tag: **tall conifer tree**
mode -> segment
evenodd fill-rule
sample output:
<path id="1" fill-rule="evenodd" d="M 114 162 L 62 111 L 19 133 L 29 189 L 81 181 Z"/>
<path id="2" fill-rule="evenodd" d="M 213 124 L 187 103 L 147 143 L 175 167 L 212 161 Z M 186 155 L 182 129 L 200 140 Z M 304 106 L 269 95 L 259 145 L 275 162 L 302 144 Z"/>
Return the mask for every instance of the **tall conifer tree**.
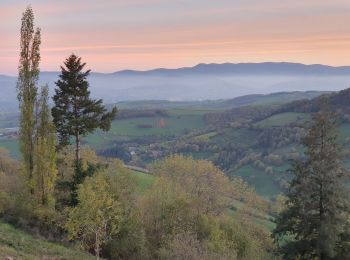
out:
<path id="1" fill-rule="evenodd" d="M 60 145 L 66 145 L 70 144 L 70 137 L 74 135 L 76 151 L 76 163 L 78 164 L 80 157 L 80 151 L 81 137 L 89 133 L 93 132 L 96 128 L 100 128 L 108 132 L 112 120 L 116 115 L 117 109 L 113 108 L 111 112 L 107 112 L 107 110 L 103 105 L 101 99 L 97 100 L 94 100 L 90 98 L 89 84 L 87 78 L 91 70 L 83 71 L 86 64 L 81 62 L 81 58 L 73 54 L 66 59 L 61 69 L 60 79 L 56 83 L 57 87 L 53 98 L 55 105 L 52 110 L 52 113 L 58 134 Z"/>
<path id="2" fill-rule="evenodd" d="M 23 170 L 27 184 L 31 193 L 34 193 L 33 181 L 34 159 L 34 145 L 36 117 L 35 116 L 35 106 L 37 98 L 37 84 L 39 77 L 40 47 L 41 41 L 40 28 L 34 29 L 34 16 L 32 8 L 28 7 L 23 14 L 20 35 L 20 59 L 18 69 L 19 72 L 17 84 L 17 89 L 20 111 L 20 129 L 19 133 L 20 137 L 20 148 L 23 159 Z"/>
<path id="3" fill-rule="evenodd" d="M 350 214 L 349 207 L 349 191 L 344 184 L 347 173 L 343 167 L 341 162 L 342 150 L 337 141 L 337 118 L 334 112 L 318 112 L 313 117 L 313 122 L 308 134 L 303 142 L 306 149 L 305 153 L 306 157 L 305 160 L 295 161 L 292 165 L 291 172 L 294 177 L 290 186 L 286 208 L 277 219 L 277 226 L 274 232 L 274 236 L 276 240 L 281 242 L 279 248 L 285 259 L 348 259 L 349 255 L 349 237 L 346 232 Z"/>

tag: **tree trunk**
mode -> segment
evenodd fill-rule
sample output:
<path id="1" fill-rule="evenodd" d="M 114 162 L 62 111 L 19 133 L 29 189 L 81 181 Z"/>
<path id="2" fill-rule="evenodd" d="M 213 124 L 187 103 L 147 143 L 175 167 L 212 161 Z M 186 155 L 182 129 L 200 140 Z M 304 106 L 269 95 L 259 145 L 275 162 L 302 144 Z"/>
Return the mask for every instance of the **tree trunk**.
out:
<path id="1" fill-rule="evenodd" d="M 33 178 L 34 166 L 34 150 L 33 137 L 30 132 L 29 134 L 28 132 L 29 142 L 29 175 L 29 179 L 31 182 Z M 34 188 L 32 187 L 30 187 L 30 193 L 33 194 L 34 194 Z"/>
<path id="2" fill-rule="evenodd" d="M 41 202 L 43 206 L 46 205 L 46 200 L 45 191 L 44 184 L 45 186 L 44 181 L 44 173 L 41 173 L 41 190 L 42 188 Z"/>
<path id="3" fill-rule="evenodd" d="M 96 259 L 99 260 L 100 258 L 100 248 L 99 237 L 97 233 L 95 233 L 95 249 Z"/>
<path id="4" fill-rule="evenodd" d="M 78 131 L 77 131 L 75 136 L 76 138 L 76 149 L 75 151 L 76 155 L 75 153 L 76 157 L 76 162 L 77 166 L 79 161 L 80 161 L 80 136 Z"/>

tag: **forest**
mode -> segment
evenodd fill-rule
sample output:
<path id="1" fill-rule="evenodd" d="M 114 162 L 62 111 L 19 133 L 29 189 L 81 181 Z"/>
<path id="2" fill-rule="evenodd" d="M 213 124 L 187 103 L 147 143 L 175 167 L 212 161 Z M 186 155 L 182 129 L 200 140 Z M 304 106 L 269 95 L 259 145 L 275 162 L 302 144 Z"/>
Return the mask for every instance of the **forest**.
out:
<path id="1" fill-rule="evenodd" d="M 3 113 L 0 120 L 7 128 L 1 128 L 0 145 L 10 140 L 13 149 L 0 149 L 0 258 L 9 259 L 239 259 L 350 259 L 350 212 L 347 127 L 350 119 L 349 101 L 350 89 L 332 93 L 282 93 L 264 96 L 254 96 L 228 101 L 180 103 L 165 102 L 157 106 L 156 101 L 133 104 L 104 104 L 102 99 L 94 99 L 90 96 L 89 71 L 82 57 L 72 54 L 63 61 L 51 100 L 48 85 L 39 87 L 41 52 L 41 29 L 34 26 L 34 11 L 29 6 L 23 14 L 21 22 L 18 78 L 16 87 L 19 115 Z M 17 156 L 13 147 L 18 145 Z"/>

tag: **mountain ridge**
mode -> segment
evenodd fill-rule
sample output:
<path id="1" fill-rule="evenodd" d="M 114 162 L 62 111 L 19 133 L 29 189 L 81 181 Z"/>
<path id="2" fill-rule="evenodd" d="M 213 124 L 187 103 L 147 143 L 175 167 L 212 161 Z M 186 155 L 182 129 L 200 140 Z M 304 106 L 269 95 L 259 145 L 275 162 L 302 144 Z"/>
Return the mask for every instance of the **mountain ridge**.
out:
<path id="1" fill-rule="evenodd" d="M 174 74 L 194 72 L 197 73 L 220 73 L 225 74 L 229 73 L 233 74 L 248 73 L 246 74 L 265 73 L 276 74 L 276 71 L 280 73 L 284 72 L 291 75 L 298 74 L 307 74 L 322 73 L 328 75 L 350 75 L 350 65 L 340 66 L 336 66 L 321 64 L 306 64 L 294 62 L 245 62 L 237 63 L 228 62 L 224 63 L 200 63 L 196 65 L 176 68 L 157 68 L 146 70 L 139 70 L 129 69 L 121 70 L 109 73 L 103 72 L 91 72 L 92 75 L 110 76 L 117 75 L 139 75 Z M 41 74 L 52 75 L 58 75 L 60 71 L 42 71 Z M 17 77 L 0 73 L 0 77 Z"/>
<path id="2" fill-rule="evenodd" d="M 191 67 L 182 67 L 174 69 L 160 68 L 142 71 L 138 70 L 123 70 L 111 73 L 114 75 L 134 75 L 138 74 L 147 75 L 155 75 L 159 74 L 166 75 L 186 73 L 208 73 L 231 74 L 252 74 L 256 73 L 265 74 L 274 74 L 278 73 L 286 75 L 304 74 L 305 75 L 321 74 L 328 75 L 345 75 L 350 74 L 350 66 L 334 66 L 319 64 L 308 64 L 288 62 L 261 62 L 259 63 L 201 63 Z"/>

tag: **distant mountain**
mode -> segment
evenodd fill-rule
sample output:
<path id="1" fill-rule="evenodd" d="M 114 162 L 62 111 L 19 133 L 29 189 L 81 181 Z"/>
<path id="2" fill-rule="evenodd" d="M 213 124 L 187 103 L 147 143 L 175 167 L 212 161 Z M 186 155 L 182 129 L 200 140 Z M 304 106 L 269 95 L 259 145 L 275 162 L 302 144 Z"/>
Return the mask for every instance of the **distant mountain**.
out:
<path id="1" fill-rule="evenodd" d="M 335 91 L 347 88 L 350 84 L 350 66 L 336 67 L 321 65 L 307 65 L 295 63 L 268 63 L 244 63 L 234 64 L 230 63 L 220 64 L 199 64 L 193 67 L 174 69 L 158 69 L 146 71 L 140 71 L 126 70 L 108 74 L 100 73 L 92 73 L 89 78 L 92 96 L 96 98 L 102 98 L 107 103 L 114 103 L 122 101 L 153 100 L 188 101 L 231 99 L 241 96 L 256 94 L 265 94 L 277 92 L 304 91 L 312 90 L 323 91 Z M 11 110 L 17 108 L 15 87 L 16 81 L 15 77 L 4 76 L 0 75 L 0 110 L 6 108 Z M 58 77 L 59 72 L 42 72 L 40 76 L 40 84 L 49 84 L 51 96 L 53 94 L 54 84 Z"/>
<path id="2" fill-rule="evenodd" d="M 350 66 L 346 66 L 336 67 L 318 64 L 307 65 L 298 63 L 278 62 L 265 62 L 263 63 L 231 63 L 217 64 L 213 63 L 209 64 L 199 64 L 193 67 L 187 67 L 176 69 L 163 69 L 163 68 L 145 71 L 127 70 L 112 73 L 115 75 L 121 75 L 132 76 L 139 75 L 162 76 L 174 76 L 199 74 L 210 75 L 263 75 L 305 75 L 329 76 L 350 75 Z"/>

